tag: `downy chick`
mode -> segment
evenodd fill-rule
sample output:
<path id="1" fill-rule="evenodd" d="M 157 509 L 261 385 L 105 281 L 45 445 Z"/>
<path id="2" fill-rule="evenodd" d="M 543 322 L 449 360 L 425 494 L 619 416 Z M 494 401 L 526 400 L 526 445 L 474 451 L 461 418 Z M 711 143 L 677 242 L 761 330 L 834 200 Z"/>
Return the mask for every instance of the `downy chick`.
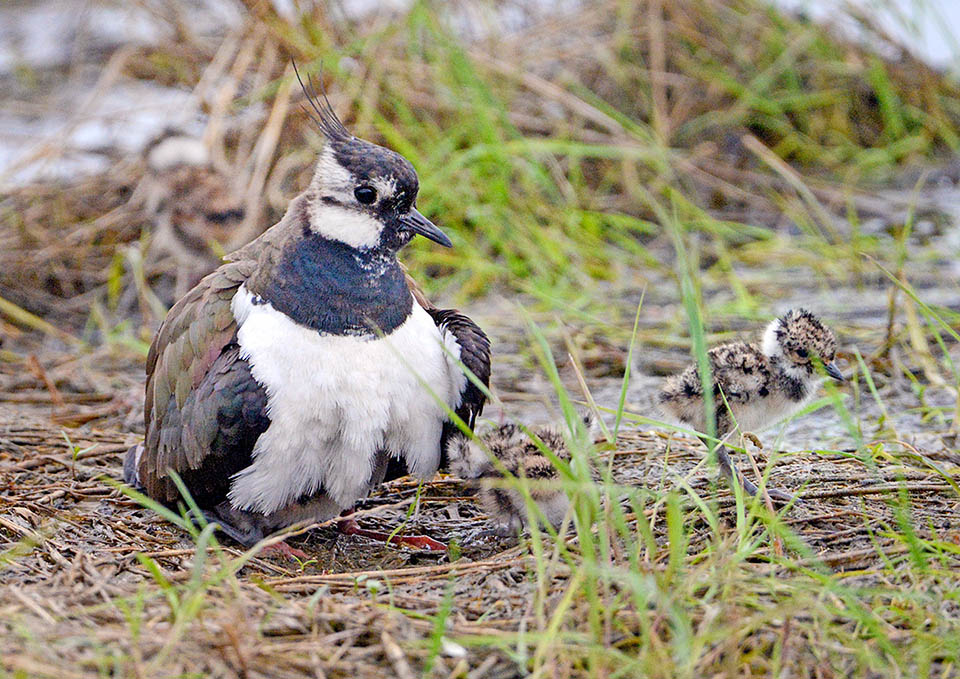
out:
<path id="1" fill-rule="evenodd" d="M 555 466 L 526 432 L 515 423 L 505 423 L 478 435 L 479 441 L 459 433 L 449 439 L 445 452 L 449 471 L 464 479 L 480 481 L 478 495 L 484 510 L 494 525 L 492 532 L 501 536 L 515 535 L 526 523 L 529 516 L 524 492 L 503 483 L 505 478 L 522 477 L 532 481 L 529 487 L 530 495 L 548 522 L 556 529 L 560 526 L 569 508 L 569 499 L 560 484 L 560 477 Z M 568 462 L 572 459 L 563 426 L 551 425 L 533 426 L 528 430 L 562 461 Z M 583 418 L 591 441 L 597 437 L 598 428 L 595 418 L 591 415 Z M 497 458 L 509 475 L 505 477 L 490 456 Z"/>
<path id="2" fill-rule="evenodd" d="M 814 359 L 818 359 L 827 375 L 839 381 L 844 378 L 835 364 L 836 339 L 832 331 L 811 313 L 803 309 L 794 309 L 769 324 L 759 345 L 737 342 L 722 345 L 708 351 L 713 384 L 717 438 L 723 439 L 738 426 L 743 431 L 751 431 L 769 426 L 801 408 L 815 392 L 819 377 Z M 659 396 L 659 403 L 665 414 L 700 432 L 707 431 L 702 386 L 697 364 L 693 364 L 680 373 L 667 379 Z M 757 487 L 736 470 L 725 447 L 721 445 L 717 452 L 721 472 L 729 481 L 738 476 L 746 493 L 756 495 Z M 791 495 L 768 487 L 770 498 L 786 502 L 793 500 Z"/>

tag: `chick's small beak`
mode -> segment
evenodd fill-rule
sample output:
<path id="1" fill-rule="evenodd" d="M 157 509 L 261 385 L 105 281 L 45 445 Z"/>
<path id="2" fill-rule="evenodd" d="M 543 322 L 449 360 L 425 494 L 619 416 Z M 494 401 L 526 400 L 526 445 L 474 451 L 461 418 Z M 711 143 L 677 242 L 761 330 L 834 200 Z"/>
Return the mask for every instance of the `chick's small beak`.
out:
<path id="1" fill-rule="evenodd" d="M 430 240 L 446 247 L 452 247 L 453 243 L 446 234 L 418 211 L 415 207 L 411 207 L 408 213 L 399 219 L 406 229 L 416 234 L 422 235 Z"/>
<path id="2" fill-rule="evenodd" d="M 845 381 L 845 377 L 843 375 L 840 370 L 834 362 L 829 362 L 824 365 L 824 369 L 827 374 L 836 381 L 841 382 Z"/>

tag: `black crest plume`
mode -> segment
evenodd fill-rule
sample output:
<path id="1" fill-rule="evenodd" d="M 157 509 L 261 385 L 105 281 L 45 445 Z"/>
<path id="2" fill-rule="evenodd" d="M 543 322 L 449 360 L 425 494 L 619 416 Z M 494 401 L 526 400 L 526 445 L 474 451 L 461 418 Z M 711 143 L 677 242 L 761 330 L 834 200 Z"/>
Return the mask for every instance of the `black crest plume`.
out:
<path id="1" fill-rule="evenodd" d="M 321 96 L 318 96 L 312 77 L 308 74 L 307 84 L 302 80 L 294 60 L 291 59 L 297 79 L 313 112 L 305 106 L 302 106 L 322 134 L 330 140 L 344 142 L 352 139 L 352 135 L 348 132 L 336 114 L 329 101 L 321 80 L 320 85 Z"/>

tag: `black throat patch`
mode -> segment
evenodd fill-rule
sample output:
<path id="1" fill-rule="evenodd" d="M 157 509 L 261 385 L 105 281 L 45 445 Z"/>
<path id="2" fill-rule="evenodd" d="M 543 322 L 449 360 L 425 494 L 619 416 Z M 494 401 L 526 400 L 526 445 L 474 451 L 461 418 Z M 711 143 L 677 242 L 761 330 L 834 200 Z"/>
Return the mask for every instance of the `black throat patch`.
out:
<path id="1" fill-rule="evenodd" d="M 302 237 L 288 244 L 272 274 L 259 290 L 250 290 L 258 297 L 300 324 L 330 335 L 372 336 L 391 333 L 407 319 L 411 312 L 413 300 L 402 269 L 392 253 L 370 250 L 360 251 L 342 242 L 325 238 L 305 228 Z"/>
<path id="2" fill-rule="evenodd" d="M 807 386 L 804 381 L 793 376 L 787 373 L 781 366 L 776 373 L 776 377 L 779 387 L 789 400 L 796 402 L 803 401 L 807 395 Z"/>

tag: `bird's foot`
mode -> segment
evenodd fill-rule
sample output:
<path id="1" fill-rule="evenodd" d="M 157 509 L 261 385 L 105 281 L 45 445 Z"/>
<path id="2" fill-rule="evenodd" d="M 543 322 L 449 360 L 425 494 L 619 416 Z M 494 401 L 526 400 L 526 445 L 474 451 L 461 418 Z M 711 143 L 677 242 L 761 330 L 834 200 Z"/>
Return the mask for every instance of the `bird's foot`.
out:
<path id="1" fill-rule="evenodd" d="M 216 523 L 222 532 L 247 549 L 251 548 L 270 534 L 263 517 L 252 513 L 233 509 L 227 501 L 212 510 L 203 510 L 203 516 L 208 523 Z M 310 555 L 299 549 L 290 546 L 284 541 L 265 546 L 258 554 L 262 556 L 270 556 L 279 555 L 302 563 L 311 559 Z"/>
<path id="2" fill-rule="evenodd" d="M 260 552 L 260 556 L 282 556 L 303 563 L 313 558 L 302 550 L 292 547 L 285 540 L 277 543 L 266 546 Z"/>
<path id="3" fill-rule="evenodd" d="M 392 537 L 390 541 L 395 544 L 404 544 L 417 549 L 432 551 L 446 551 L 447 545 L 426 535 L 406 536 L 397 535 Z"/>
<path id="4" fill-rule="evenodd" d="M 767 495 L 774 504 L 785 505 L 795 501 L 796 499 L 793 495 L 773 487 L 768 486 L 764 488 Z M 756 496 L 760 489 L 738 471 L 735 471 L 735 477 L 740 483 L 745 492 L 751 496 Z"/>
<path id="5" fill-rule="evenodd" d="M 759 491 L 758 487 L 743 475 L 732 462 L 727 451 L 724 447 L 720 447 L 717 452 L 717 459 L 721 473 L 730 483 L 739 483 L 745 492 L 751 496 L 756 496 Z M 764 491 L 774 504 L 785 505 L 798 500 L 791 494 L 773 487 L 767 486 Z"/>
<path id="6" fill-rule="evenodd" d="M 420 535 L 416 536 L 398 535 L 393 535 L 383 532 L 361 528 L 356 520 L 351 518 L 347 518 L 338 521 L 338 528 L 341 533 L 348 535 L 357 535 L 385 543 L 399 545 L 406 545 L 416 549 L 424 549 L 432 551 L 444 551 L 448 548 L 445 544 L 427 536 Z"/>
<path id="7" fill-rule="evenodd" d="M 799 501 L 800 499 L 791 494 L 776 488 L 766 487 L 765 490 L 767 494 L 774 503 L 784 505 Z"/>

